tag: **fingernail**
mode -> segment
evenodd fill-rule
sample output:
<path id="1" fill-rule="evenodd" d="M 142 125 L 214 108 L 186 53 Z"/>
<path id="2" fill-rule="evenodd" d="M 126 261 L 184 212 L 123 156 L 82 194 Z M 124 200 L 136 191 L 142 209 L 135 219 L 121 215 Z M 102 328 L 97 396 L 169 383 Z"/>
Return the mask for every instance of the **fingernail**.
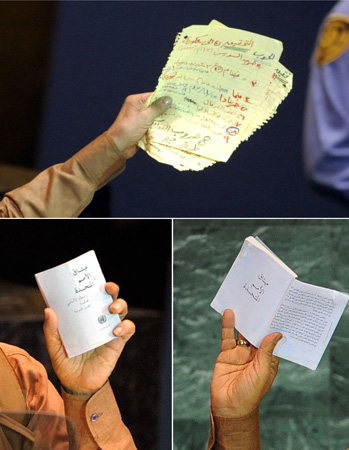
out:
<path id="1" fill-rule="evenodd" d="M 120 313 L 121 309 L 121 308 L 119 304 L 114 305 L 114 304 L 110 306 L 110 308 L 111 312 L 119 314 L 117 313 Z"/>
<path id="2" fill-rule="evenodd" d="M 166 106 L 170 106 L 172 103 L 172 98 L 170 97 L 165 97 L 163 98 L 163 102 L 164 102 Z"/>
<path id="3" fill-rule="evenodd" d="M 121 335 L 122 331 L 122 328 L 121 327 L 117 327 L 114 331 L 114 334 L 117 336 Z"/>

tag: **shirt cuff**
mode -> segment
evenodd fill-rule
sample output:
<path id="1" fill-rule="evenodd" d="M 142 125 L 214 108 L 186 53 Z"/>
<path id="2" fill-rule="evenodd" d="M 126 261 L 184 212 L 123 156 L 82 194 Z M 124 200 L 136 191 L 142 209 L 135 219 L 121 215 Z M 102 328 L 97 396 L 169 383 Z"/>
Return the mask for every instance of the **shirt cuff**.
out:
<path id="1" fill-rule="evenodd" d="M 94 185 L 96 190 L 100 188 L 124 171 L 126 162 L 126 159 L 106 131 L 102 134 L 72 157 L 79 163 L 79 164 Z"/>
<path id="2" fill-rule="evenodd" d="M 210 411 L 210 424 L 211 424 L 208 450 L 260 450 L 261 446 L 259 427 L 259 409 L 257 409 L 249 414 L 240 418 L 231 418 L 215 416 Z"/>
<path id="3" fill-rule="evenodd" d="M 76 439 L 77 447 L 85 450 L 104 449 L 116 448 L 122 450 L 132 450 L 136 448 L 131 435 L 128 429 L 123 422 L 119 409 L 109 382 L 90 397 L 69 394 L 62 387 L 62 394 L 64 402 L 66 415 L 73 423 L 76 428 Z"/>
<path id="4" fill-rule="evenodd" d="M 45 217 L 77 217 L 91 201 L 96 190 L 100 188 L 123 171 L 125 167 L 126 160 L 105 132 L 64 163 L 54 165 L 42 172 L 28 184 L 6 194 L 5 198 L 0 204 L 0 216 Z"/>

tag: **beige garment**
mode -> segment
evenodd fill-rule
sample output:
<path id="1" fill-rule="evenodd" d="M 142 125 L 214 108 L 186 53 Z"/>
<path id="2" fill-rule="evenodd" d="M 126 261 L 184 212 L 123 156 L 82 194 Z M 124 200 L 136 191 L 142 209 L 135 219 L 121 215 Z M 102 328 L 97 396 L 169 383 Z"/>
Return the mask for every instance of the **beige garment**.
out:
<path id="1" fill-rule="evenodd" d="M 227 418 L 210 415 L 211 425 L 208 448 L 208 450 L 260 450 L 261 448 L 259 425 L 259 410 L 257 409 L 248 415 L 241 418 Z"/>
<path id="2" fill-rule="evenodd" d="M 96 191 L 124 170 L 126 161 L 108 134 L 105 132 L 81 150 L 66 162 L 52 166 L 42 172 L 30 182 L 6 194 L 0 204 L 0 217 L 77 217 L 91 201 Z"/>
<path id="3" fill-rule="evenodd" d="M 108 382 L 98 391 L 86 400 L 85 396 L 71 395 L 62 390 L 62 398 L 48 379 L 45 368 L 25 351 L 17 347 L 2 343 L 1 347 L 7 359 L 11 366 L 25 396 L 27 409 L 35 412 L 54 413 L 60 415 L 66 415 L 77 428 L 78 450 L 135 450 L 136 448 L 130 432 L 123 422 L 111 388 Z M 69 448 L 69 439 L 65 421 L 60 421 L 60 428 L 54 432 L 58 434 L 57 443 L 55 449 L 63 450 Z"/>
<path id="4" fill-rule="evenodd" d="M 23 434 L 33 442 L 33 434 L 26 428 L 29 422 L 26 411 L 27 412 L 26 399 L 14 371 L 0 345 L 0 392 L 6 395 L 0 395 L 0 448 L 3 450 L 17 450 L 22 448 Z M 16 414 L 16 419 L 14 420 L 13 416 L 7 415 L 5 411 L 22 411 Z"/>

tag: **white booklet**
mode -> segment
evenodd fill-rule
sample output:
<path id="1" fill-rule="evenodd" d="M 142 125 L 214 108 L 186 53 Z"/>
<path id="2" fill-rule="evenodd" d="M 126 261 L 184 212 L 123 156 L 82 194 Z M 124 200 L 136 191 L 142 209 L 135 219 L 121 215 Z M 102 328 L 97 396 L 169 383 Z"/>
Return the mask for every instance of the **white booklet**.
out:
<path id="1" fill-rule="evenodd" d="M 211 304 L 213 308 L 221 314 L 227 309 L 234 309 L 237 330 L 249 340 L 254 346 L 259 347 L 264 337 L 273 332 L 277 331 L 283 333 L 283 338 L 277 345 L 273 354 L 311 369 L 316 369 L 345 308 L 349 298 L 348 294 L 302 282 L 296 279 L 297 275 L 288 267 L 258 238 L 247 237 L 236 259 Z"/>
<path id="2" fill-rule="evenodd" d="M 105 290 L 105 279 L 94 251 L 92 250 L 63 264 L 39 273 L 35 277 L 46 304 L 54 310 L 58 317 L 58 324 L 59 332 L 68 356 L 73 357 L 98 347 L 116 338 L 112 331 L 120 321 L 119 315 L 110 313 L 109 308 L 112 302 L 112 297 Z"/>

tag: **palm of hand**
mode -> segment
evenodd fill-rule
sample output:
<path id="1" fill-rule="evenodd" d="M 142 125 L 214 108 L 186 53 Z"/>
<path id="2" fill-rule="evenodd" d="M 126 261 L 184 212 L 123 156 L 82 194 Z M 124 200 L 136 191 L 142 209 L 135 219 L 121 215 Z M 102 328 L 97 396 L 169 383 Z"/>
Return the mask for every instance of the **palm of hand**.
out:
<path id="1" fill-rule="evenodd" d="M 274 358 L 270 364 L 266 364 L 261 357 L 261 352 L 254 347 L 236 346 L 235 348 L 227 350 L 221 352 L 217 359 L 212 380 L 211 388 L 212 398 L 212 409 L 215 415 L 234 417 L 244 416 L 255 410 L 261 400 L 270 388 L 277 373 L 278 365 L 277 358 Z"/>
<path id="2" fill-rule="evenodd" d="M 259 349 L 252 346 L 244 346 L 236 345 L 234 330 L 235 320 L 233 310 L 226 310 L 223 315 L 222 324 L 221 352 L 218 357 L 216 362 L 211 384 L 211 403 L 212 413 L 217 416 L 230 417 L 241 417 L 254 411 L 258 406 L 261 400 L 271 387 L 278 370 L 279 359 L 273 355 L 273 351 L 277 343 L 282 336 L 280 333 L 273 333 L 265 337 L 261 344 Z M 245 339 L 243 336 L 239 335 L 239 339 Z"/>
<path id="3" fill-rule="evenodd" d="M 164 113 L 170 106 L 171 102 L 171 98 L 159 98 L 149 106 L 146 105 L 151 93 L 145 93 L 143 94 L 138 94 L 127 97 L 115 121 L 109 129 L 108 132 L 118 148 L 126 159 L 132 158 L 138 149 L 137 144 L 146 133 L 156 117 Z"/>
<path id="4" fill-rule="evenodd" d="M 146 100 L 150 97 L 151 93 L 146 93 L 127 97 L 114 124 L 110 127 L 109 132 L 126 159 L 130 158 L 138 151 L 137 143 L 145 134 L 155 118 L 148 114 L 149 110 L 145 107 Z"/>
<path id="5" fill-rule="evenodd" d="M 97 391 L 100 387 L 110 375 L 113 370 L 125 344 L 124 340 L 116 339 L 104 345 L 88 352 L 71 358 L 67 358 L 62 346 L 52 358 L 52 362 L 55 372 L 60 374 L 60 381 L 65 388 L 71 391 L 82 394 L 89 394 L 92 392 Z"/>
<path id="6" fill-rule="evenodd" d="M 44 332 L 47 345 L 53 367 L 63 386 L 69 391 L 79 394 L 91 395 L 103 386 L 113 370 L 120 356 L 127 341 L 131 338 L 135 331 L 135 326 L 133 322 L 129 320 L 124 320 L 128 310 L 127 303 L 122 299 L 118 298 L 119 288 L 115 283 L 106 283 L 106 292 L 112 296 L 113 301 L 109 308 L 110 312 L 119 314 L 121 321 L 113 333 L 119 337 L 95 349 L 71 358 L 67 357 L 65 350 L 58 331 L 58 320 L 54 311 L 49 308 L 45 308 L 45 315 Z"/>
<path id="7" fill-rule="evenodd" d="M 126 111 L 121 110 L 119 116 L 120 124 L 122 131 L 118 130 L 117 126 L 115 123 L 117 133 L 119 137 L 119 146 L 125 158 L 128 159 L 132 157 L 137 152 L 138 148 L 137 144 L 146 133 L 148 129 L 151 125 L 153 120 L 149 116 L 147 109 L 144 107 L 144 103 L 131 103 Z"/>

